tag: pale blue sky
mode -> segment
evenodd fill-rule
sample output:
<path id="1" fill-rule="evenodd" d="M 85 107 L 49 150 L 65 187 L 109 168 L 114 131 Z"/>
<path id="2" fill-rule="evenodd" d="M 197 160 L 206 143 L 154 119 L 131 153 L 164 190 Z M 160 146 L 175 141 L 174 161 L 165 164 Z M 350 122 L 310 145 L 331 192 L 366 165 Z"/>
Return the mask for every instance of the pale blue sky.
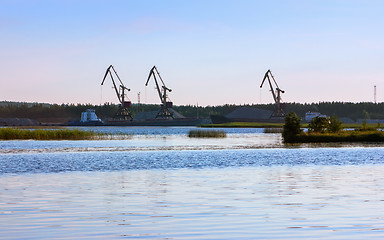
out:
<path id="1" fill-rule="evenodd" d="M 283 102 L 351 101 L 373 101 L 373 86 L 377 84 L 377 101 L 384 101 L 384 1 L 363 0 L 263 1 L 208 1 L 114 0 L 110 1 L 82 0 L 0 0 L 0 22 L 1 76 L 0 100 L 57 103 L 91 103 L 118 102 L 110 80 L 101 88 L 100 84 L 105 71 L 110 64 L 114 65 L 125 85 L 133 90 L 128 94 L 132 102 L 137 102 L 137 93 L 141 91 L 141 102 L 158 103 L 158 97 L 152 81 L 146 89 L 144 85 L 152 65 L 157 66 L 167 86 L 173 90 L 169 97 L 177 105 L 219 105 L 229 103 L 241 104 L 266 103 L 273 101 L 266 84 L 260 91 L 259 86 L 266 71 L 270 68 L 280 86 L 285 91 Z"/>

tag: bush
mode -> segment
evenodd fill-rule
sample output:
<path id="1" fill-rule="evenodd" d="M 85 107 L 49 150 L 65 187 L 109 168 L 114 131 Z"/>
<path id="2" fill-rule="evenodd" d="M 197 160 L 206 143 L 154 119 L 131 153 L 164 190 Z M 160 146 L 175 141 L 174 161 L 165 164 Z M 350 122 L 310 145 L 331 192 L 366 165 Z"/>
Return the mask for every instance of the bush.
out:
<path id="1" fill-rule="evenodd" d="M 308 126 L 308 131 L 311 132 L 319 133 L 323 133 L 328 129 L 329 125 L 329 120 L 325 117 L 313 117 L 311 121 Z"/>
<path id="2" fill-rule="evenodd" d="M 329 120 L 328 132 L 335 133 L 340 132 L 343 128 L 342 124 L 343 124 L 337 117 L 333 116 L 331 116 Z"/>
<path id="3" fill-rule="evenodd" d="M 295 113 L 291 112 L 287 114 L 285 118 L 285 124 L 284 122 L 282 137 L 283 135 L 283 141 L 287 143 L 294 142 L 295 142 L 295 137 L 299 134 L 301 133 L 300 124 L 301 124 L 301 120 Z"/>

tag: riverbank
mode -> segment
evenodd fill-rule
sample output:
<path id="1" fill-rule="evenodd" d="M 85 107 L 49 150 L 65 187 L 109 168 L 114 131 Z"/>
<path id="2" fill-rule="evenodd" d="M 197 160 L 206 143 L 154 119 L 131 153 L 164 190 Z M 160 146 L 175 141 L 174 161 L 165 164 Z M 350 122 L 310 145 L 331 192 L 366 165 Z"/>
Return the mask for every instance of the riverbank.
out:
<path id="1" fill-rule="evenodd" d="M 384 132 L 380 131 L 376 131 L 344 131 L 336 133 L 301 133 L 289 139 L 289 141 L 285 140 L 286 143 L 320 143 L 341 142 L 345 143 L 360 142 L 371 142 L 373 143 L 384 142 Z"/>
<path id="2" fill-rule="evenodd" d="M 228 122 L 230 123 L 214 124 L 204 124 L 200 125 L 200 127 L 205 128 L 282 128 L 284 124 L 285 123 L 273 123 L 253 122 Z M 346 124 L 343 124 L 343 128 L 346 129 L 354 129 L 361 128 L 363 124 L 357 123 L 350 123 Z M 379 124 L 375 123 L 367 123 L 366 126 L 368 128 L 377 128 Z M 308 123 L 301 123 L 300 126 L 302 128 L 308 128 Z"/>
<path id="3" fill-rule="evenodd" d="M 204 124 L 200 125 L 200 127 L 205 128 L 282 128 L 284 124 L 285 123 L 272 123 L 252 122 L 227 122 L 229 123 L 213 124 Z"/>

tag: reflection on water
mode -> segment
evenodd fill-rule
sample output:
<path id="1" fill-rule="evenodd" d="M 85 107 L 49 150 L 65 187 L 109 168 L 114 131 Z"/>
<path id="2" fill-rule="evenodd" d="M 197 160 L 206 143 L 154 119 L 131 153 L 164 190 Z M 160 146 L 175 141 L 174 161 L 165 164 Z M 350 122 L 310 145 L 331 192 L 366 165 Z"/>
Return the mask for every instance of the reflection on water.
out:
<path id="1" fill-rule="evenodd" d="M 384 219 L 381 211 L 384 207 L 384 165 L 342 166 L 286 166 L 278 166 L 165 170 L 140 170 L 109 172 L 71 172 L 56 174 L 47 174 L 1 175 L 0 228 L 2 238 L 47 239 L 139 238 L 144 239 L 280 239 L 380 239 L 384 237 Z"/>
<path id="2" fill-rule="evenodd" d="M 147 169 L 214 168 L 257 166 L 292 165 L 351 165 L 384 164 L 384 148 L 375 148 L 339 148 L 281 149 L 247 149 L 225 150 L 207 150 L 199 151 L 191 150 L 177 151 L 173 150 L 163 151 L 127 151 L 83 152 L 71 152 L 28 154 L 6 154 L 0 155 L 0 173 L 44 173 L 74 171 L 113 171 Z"/>

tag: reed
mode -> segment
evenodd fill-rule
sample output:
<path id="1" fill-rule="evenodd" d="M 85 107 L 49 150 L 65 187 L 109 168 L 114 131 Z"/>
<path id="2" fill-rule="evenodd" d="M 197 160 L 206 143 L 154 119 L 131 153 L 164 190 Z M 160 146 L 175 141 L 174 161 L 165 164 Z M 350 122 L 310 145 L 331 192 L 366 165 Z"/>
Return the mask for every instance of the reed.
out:
<path id="1" fill-rule="evenodd" d="M 5 140 L 25 140 L 29 139 L 38 140 L 82 140 L 93 139 L 101 136 L 106 134 L 91 131 L 87 131 L 76 129 L 33 129 L 35 130 L 28 129 L 6 128 L 0 128 L 0 139 Z"/>
<path id="2" fill-rule="evenodd" d="M 267 133 L 282 133 L 283 131 L 283 129 L 281 128 L 264 128 L 264 131 L 262 132 Z"/>
<path id="3" fill-rule="evenodd" d="M 225 131 L 213 130 L 190 130 L 188 136 L 191 138 L 224 138 L 226 137 L 226 133 Z"/>

